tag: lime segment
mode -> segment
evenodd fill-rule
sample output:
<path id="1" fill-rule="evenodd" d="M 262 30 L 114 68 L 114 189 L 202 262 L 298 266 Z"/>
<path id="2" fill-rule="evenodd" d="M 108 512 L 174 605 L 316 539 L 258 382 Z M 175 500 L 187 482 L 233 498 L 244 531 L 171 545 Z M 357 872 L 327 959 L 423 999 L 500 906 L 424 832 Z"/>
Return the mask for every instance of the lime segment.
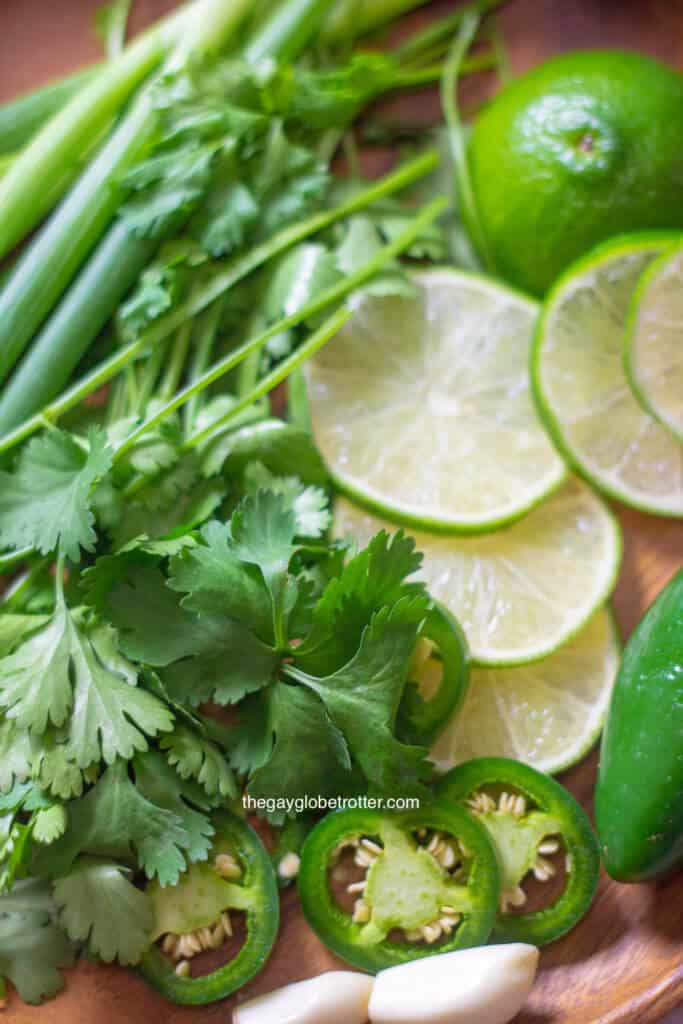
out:
<path id="1" fill-rule="evenodd" d="M 625 352 L 627 372 L 636 396 L 647 411 L 683 441 L 683 246 L 677 246 L 672 250 L 668 250 L 652 263 L 641 278 L 633 298 L 628 321 Z"/>
<path id="2" fill-rule="evenodd" d="M 576 638 L 548 658 L 530 665 L 511 668 L 478 668 L 473 671 L 464 705 L 432 748 L 431 757 L 441 771 L 470 759 L 485 756 L 505 756 L 523 761 L 542 771 L 553 773 L 565 770 L 580 760 L 595 743 L 603 726 L 619 661 L 619 639 L 611 614 L 602 608 Z"/>
<path id="3" fill-rule="evenodd" d="M 575 635 L 607 599 L 618 572 L 621 548 L 619 528 L 605 504 L 584 484 L 572 478 L 553 496 L 520 521 L 507 528 L 485 536 L 455 537 L 411 531 L 424 558 L 420 576 L 427 584 L 430 594 L 449 608 L 464 629 L 473 659 L 481 665 L 520 664 L 547 656 Z M 337 536 L 352 534 L 362 546 L 382 527 L 392 532 L 396 527 L 341 498 L 336 503 L 334 529 Z"/>
<path id="4" fill-rule="evenodd" d="M 313 434 L 339 488 L 381 514 L 423 527 L 468 532 L 486 531 L 521 516 L 558 486 L 565 477 L 565 467 L 540 423 L 530 392 L 528 365 L 532 335 L 538 304 L 483 278 L 442 268 L 415 275 L 415 298 L 364 296 L 349 324 L 306 367 Z"/>
<path id="5" fill-rule="evenodd" d="M 550 293 L 538 326 L 533 357 L 534 386 L 543 415 L 558 444 L 577 469 L 600 489 L 629 505 L 658 515 L 683 516 L 683 446 L 644 410 L 633 395 L 623 365 L 624 335 L 629 304 L 640 276 L 668 243 L 670 236 L 635 235 L 610 242 L 571 267 Z"/>

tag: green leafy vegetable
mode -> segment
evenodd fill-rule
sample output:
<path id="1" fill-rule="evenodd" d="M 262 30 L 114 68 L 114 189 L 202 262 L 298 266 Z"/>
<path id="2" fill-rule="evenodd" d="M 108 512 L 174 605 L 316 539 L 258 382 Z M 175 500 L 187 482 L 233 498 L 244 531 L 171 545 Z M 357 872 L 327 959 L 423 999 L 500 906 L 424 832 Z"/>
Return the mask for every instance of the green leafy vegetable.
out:
<path id="1" fill-rule="evenodd" d="M 122 964 L 136 964 L 150 944 L 154 920 L 153 906 L 150 897 L 131 883 L 130 869 L 110 860 L 85 856 L 78 858 L 69 874 L 54 883 L 54 900 L 60 912 L 60 920 L 72 942 L 86 942 L 89 950 L 106 962 L 117 960 Z"/>
<path id="2" fill-rule="evenodd" d="M 78 625 L 59 593 L 54 615 L 44 627 L 32 635 L 13 653 L 0 661 L 0 702 L 19 726 L 37 733 L 44 733 L 49 723 L 60 727 L 68 721 L 68 737 L 64 753 L 82 769 L 101 759 L 110 765 L 118 755 L 129 759 L 136 750 L 146 750 L 145 734 L 154 735 L 171 727 L 172 716 L 157 699 L 137 686 L 135 667 L 118 653 L 115 631 L 105 626 L 83 627 Z"/>
<path id="3" fill-rule="evenodd" d="M 56 803 L 37 811 L 33 825 L 33 837 L 39 844 L 48 845 L 60 838 L 65 832 L 67 824 L 67 814 L 63 805 Z"/>
<path id="4" fill-rule="evenodd" d="M 0 975 L 9 979 L 25 1002 L 38 1003 L 60 991 L 65 983 L 60 970 L 73 966 L 74 959 L 72 947 L 65 933 L 56 920 L 56 912 L 47 883 L 33 878 L 16 883 L 10 892 L 0 895 Z"/>
<path id="5" fill-rule="evenodd" d="M 0 546 L 20 548 L 30 546 L 47 555 L 58 548 L 67 557 L 78 561 L 80 547 L 93 550 L 95 535 L 93 528 L 94 517 L 90 509 L 90 495 L 93 485 L 106 474 L 111 464 L 112 452 L 102 431 L 91 429 L 85 450 L 68 433 L 52 430 L 30 442 L 20 455 L 16 470 L 12 475 L 0 470 Z"/>
<path id="6" fill-rule="evenodd" d="M 343 794 L 351 789 L 353 780 L 351 760 L 344 736 L 327 713 L 323 704 L 315 695 L 300 687 L 280 684 L 272 688 L 268 695 L 267 724 L 266 732 L 272 746 L 262 764 L 251 775 L 248 790 L 251 797 L 281 797 L 298 798 L 313 793 L 330 796 Z"/>
<path id="7" fill-rule="evenodd" d="M 178 815 L 153 803 L 141 794 L 128 776 L 125 763 L 120 761 L 107 769 L 92 789 L 84 796 L 69 805 L 68 826 L 64 836 L 38 854 L 37 865 L 41 873 L 54 877 L 66 875 L 80 854 L 113 857 L 129 865 L 139 865 L 149 878 L 158 877 L 162 885 L 174 885 L 186 866 L 185 852 L 192 846 L 193 840 Z"/>
<path id="8" fill-rule="evenodd" d="M 209 739 L 200 735 L 185 725 L 177 725 L 173 732 L 163 737 L 160 742 L 161 749 L 165 751 L 169 762 L 176 770 L 183 780 L 194 779 L 202 786 L 209 797 L 220 797 L 232 799 L 237 796 L 237 788 L 233 773 L 225 756 L 218 746 Z"/>
<path id="9" fill-rule="evenodd" d="M 350 749 L 369 781 L 383 791 L 399 793 L 419 789 L 427 769 L 424 748 L 403 745 L 394 735 L 395 720 L 420 626 L 429 606 L 424 597 L 403 598 L 394 605 L 375 613 L 364 631 L 358 651 L 349 663 L 328 677 L 316 678 L 291 667 L 286 670 L 289 676 L 315 692 L 323 702 L 332 720 L 345 736 Z"/>

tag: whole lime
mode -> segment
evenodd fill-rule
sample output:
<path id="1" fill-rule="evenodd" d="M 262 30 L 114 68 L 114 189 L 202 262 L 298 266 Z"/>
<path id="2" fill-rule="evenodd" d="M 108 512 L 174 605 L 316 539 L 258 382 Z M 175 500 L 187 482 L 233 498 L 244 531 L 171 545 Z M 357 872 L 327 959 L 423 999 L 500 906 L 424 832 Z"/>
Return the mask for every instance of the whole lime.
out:
<path id="1" fill-rule="evenodd" d="M 567 54 L 542 64 L 509 85 L 480 116 L 471 135 L 468 158 L 480 224 L 495 269 L 510 282 L 530 292 L 540 295 L 568 264 L 598 243 L 619 233 L 642 229 L 683 228 L 683 77 L 657 61 L 638 54 L 616 51 L 590 51 Z"/>

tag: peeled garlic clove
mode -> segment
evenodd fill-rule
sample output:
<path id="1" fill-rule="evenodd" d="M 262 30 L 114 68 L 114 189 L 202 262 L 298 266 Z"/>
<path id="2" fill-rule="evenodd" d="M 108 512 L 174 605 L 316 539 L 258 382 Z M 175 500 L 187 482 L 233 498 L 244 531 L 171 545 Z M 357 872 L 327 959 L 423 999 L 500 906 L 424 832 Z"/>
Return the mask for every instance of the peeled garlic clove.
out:
<path id="1" fill-rule="evenodd" d="M 368 1005 L 373 985 L 373 977 L 354 972 L 331 971 L 305 981 L 288 985 L 269 994 L 255 998 L 235 1009 L 233 1016 L 233 1024 L 339 1024 L 340 1020 L 347 1024 L 365 1024 L 368 1016 Z"/>
<path id="2" fill-rule="evenodd" d="M 535 946 L 518 943 L 468 949 L 421 959 L 382 971 L 376 977 L 369 1007 L 370 1024 L 505 1024 L 517 1014 L 527 999 L 536 974 L 539 953 Z"/>

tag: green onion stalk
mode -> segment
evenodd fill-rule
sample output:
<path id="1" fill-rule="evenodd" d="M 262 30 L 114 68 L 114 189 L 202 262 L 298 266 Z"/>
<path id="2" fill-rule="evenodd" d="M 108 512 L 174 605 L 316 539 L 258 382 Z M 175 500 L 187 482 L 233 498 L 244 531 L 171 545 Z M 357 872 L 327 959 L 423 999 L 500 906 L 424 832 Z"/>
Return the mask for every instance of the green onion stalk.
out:
<path id="1" fill-rule="evenodd" d="M 20 259 L 0 294 L 0 382 L 5 379 L 35 332 L 115 216 L 120 200 L 118 181 L 144 149 L 156 126 L 153 86 L 145 87 L 123 120 Z M 79 153 L 87 142 L 82 129 L 96 130 L 94 114 L 108 119 L 111 106 L 140 79 L 132 70 L 147 72 L 182 29 L 178 43 L 164 68 L 179 68 L 193 56 L 217 50 L 237 27 L 249 6 L 249 0 L 201 0 L 134 42 L 119 59 L 113 62 L 60 113 L 54 117 L 15 161 L 0 183 L 0 209 L 6 211 L 0 223 L 0 253 L 19 239 L 31 224 L 21 219 L 22 209 L 43 191 L 49 191 L 55 173 L 60 173 L 65 154 Z M 139 257 L 132 260 L 137 274 L 144 264 Z M 16 221 L 22 224 L 21 230 L 11 228 Z M 28 174 L 22 186 L 18 176 Z"/>
<path id="2" fill-rule="evenodd" d="M 191 30 L 202 10 L 209 16 L 211 0 L 195 0 L 189 7 L 184 7 L 137 38 L 117 60 L 109 62 L 104 69 L 74 95 L 58 114 L 50 119 L 20 154 L 0 183 L 0 258 L 8 253 L 18 242 L 22 241 L 47 212 L 45 196 L 53 193 L 54 182 L 62 179 L 66 169 L 78 160 L 80 154 L 121 109 L 142 81 Z"/>
<path id="3" fill-rule="evenodd" d="M 30 142 L 47 121 L 65 107 L 84 87 L 92 82 L 100 69 L 95 67 L 81 70 L 43 86 L 0 106 L 0 155 L 14 154 Z"/>
<path id="4" fill-rule="evenodd" d="M 58 392 L 67 382 L 75 366 L 155 252 L 159 242 L 135 237 L 122 220 L 113 222 L 121 199 L 116 183 L 148 144 L 156 125 L 153 83 L 144 89 L 124 119 L 13 270 L 0 293 L 0 382 L 8 376 L 29 341 L 33 340 L 30 352 L 12 377 L 0 400 L 0 432 L 6 432 Z M 183 20 L 184 32 L 180 43 L 164 66 L 163 72 L 177 71 L 201 54 L 215 53 L 237 29 L 250 8 L 251 0 L 204 0 L 190 9 L 194 18 Z M 261 36 L 268 36 L 259 49 L 275 58 L 292 49 L 294 38 L 301 47 L 315 27 L 331 0 L 288 0 L 285 19 L 279 9 L 276 13 L 277 32 L 268 20 L 248 46 L 257 53 Z M 36 331 L 98 241 L 99 247 L 38 335 Z"/>

